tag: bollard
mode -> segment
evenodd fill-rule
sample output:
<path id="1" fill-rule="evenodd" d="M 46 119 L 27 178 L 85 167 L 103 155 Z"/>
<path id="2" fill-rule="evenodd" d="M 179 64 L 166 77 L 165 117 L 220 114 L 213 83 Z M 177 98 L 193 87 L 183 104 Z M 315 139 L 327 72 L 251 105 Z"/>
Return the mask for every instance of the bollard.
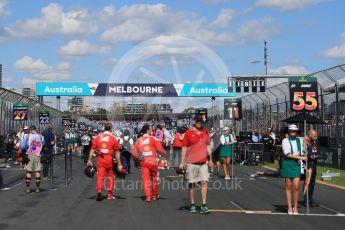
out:
<path id="1" fill-rule="evenodd" d="M 69 169 L 70 175 L 70 181 L 74 180 L 73 179 L 72 170 L 72 156 L 73 158 L 72 153 L 73 155 L 72 151 L 72 149 L 69 153 L 69 167 L 70 171 Z"/>
<path id="2" fill-rule="evenodd" d="M 68 150 L 65 148 L 64 150 L 65 152 L 64 156 L 65 154 L 65 186 L 69 185 L 68 184 L 68 161 L 67 156 L 68 158 L 67 153 L 68 155 Z M 66 147 L 66 143 L 64 143 L 65 147 Z"/>
<path id="3" fill-rule="evenodd" d="M 55 142 L 54 149 L 55 149 L 54 152 L 53 151 L 51 156 L 50 163 L 50 191 L 56 191 L 56 189 L 54 187 L 54 181 L 53 183 L 54 177 L 54 168 L 53 170 L 54 164 L 54 154 L 55 156 L 57 152 L 56 144 Z M 55 154 L 54 153 L 55 151 Z"/>

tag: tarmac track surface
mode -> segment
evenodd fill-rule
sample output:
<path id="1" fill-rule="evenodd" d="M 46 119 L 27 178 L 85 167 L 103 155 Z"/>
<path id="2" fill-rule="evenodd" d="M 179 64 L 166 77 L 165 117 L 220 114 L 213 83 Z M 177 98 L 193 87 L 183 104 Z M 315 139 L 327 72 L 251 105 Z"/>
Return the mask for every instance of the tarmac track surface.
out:
<path id="1" fill-rule="evenodd" d="M 264 171 L 261 167 L 235 165 L 234 176 L 238 178 L 228 182 L 215 176 L 211 179 L 208 197 L 208 206 L 212 211 L 209 215 L 199 214 L 192 214 L 184 209 L 189 205 L 187 191 L 183 187 L 183 178 L 177 176 L 174 170 L 160 170 L 160 200 L 146 204 L 143 200 L 143 193 L 141 189 L 134 189 L 134 185 L 140 183 L 140 171 L 136 169 L 124 181 L 117 179 L 115 194 L 118 198 L 112 201 L 104 200 L 100 202 L 95 201 L 95 179 L 90 179 L 81 174 L 84 167 L 80 159 L 74 159 L 74 178 L 68 186 L 64 186 L 64 171 L 63 160 L 61 156 L 56 162 L 55 169 L 57 178 L 54 183 L 57 191 L 49 191 L 49 181 L 44 181 L 42 185 L 43 191 L 39 194 L 32 193 L 24 194 L 24 179 L 14 181 L 0 191 L 0 229 L 10 230 L 15 229 L 60 229 L 119 229 L 123 230 L 132 229 L 150 230 L 155 229 L 257 229 L 273 230 L 278 229 L 344 229 L 345 223 L 345 191 L 317 184 L 314 199 L 320 206 L 310 208 L 311 215 L 304 215 L 307 209 L 301 205 L 299 210 L 302 215 L 294 216 L 287 216 L 284 193 L 284 181 L 280 178 L 252 178 L 248 175 L 259 170 Z M 196 200 L 200 201 L 199 191 Z"/>

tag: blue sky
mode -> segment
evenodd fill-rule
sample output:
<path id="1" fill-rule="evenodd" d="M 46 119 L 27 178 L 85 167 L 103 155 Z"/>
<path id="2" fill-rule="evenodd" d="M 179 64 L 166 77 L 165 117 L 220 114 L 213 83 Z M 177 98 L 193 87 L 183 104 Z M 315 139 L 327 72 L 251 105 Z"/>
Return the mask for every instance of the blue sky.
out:
<path id="1" fill-rule="evenodd" d="M 232 74 L 262 74 L 264 70 L 263 63 L 251 64 L 252 61 L 263 59 L 263 40 L 267 38 L 269 46 L 269 72 L 273 74 L 307 74 L 345 62 L 345 28 L 343 10 L 345 6 L 345 1 L 339 0 L 226 0 L 120 1 L 100 0 L 96 1 L 74 0 L 58 0 L 54 1 L 42 0 L 29 1 L 19 0 L 0 0 L 0 44 L 1 48 L 0 59 L 3 66 L 4 86 L 18 88 L 32 86 L 39 81 L 107 82 L 112 80 L 112 72 L 121 59 L 128 65 L 134 65 L 135 69 L 130 76 L 124 76 L 120 80 L 145 82 L 158 81 L 176 82 L 211 81 L 226 81 L 225 76 L 215 76 L 200 61 L 211 60 L 210 56 L 205 56 L 192 44 L 186 44 L 181 37 L 200 43 L 214 52 Z M 142 53 L 143 57 L 130 60 L 123 60 L 123 56 L 134 47 L 150 39 L 154 43 Z M 199 71 L 204 71 L 202 79 L 198 79 Z M 176 78 L 176 69 L 182 78 Z M 176 60 L 176 65 L 172 64 L 172 60 Z"/>

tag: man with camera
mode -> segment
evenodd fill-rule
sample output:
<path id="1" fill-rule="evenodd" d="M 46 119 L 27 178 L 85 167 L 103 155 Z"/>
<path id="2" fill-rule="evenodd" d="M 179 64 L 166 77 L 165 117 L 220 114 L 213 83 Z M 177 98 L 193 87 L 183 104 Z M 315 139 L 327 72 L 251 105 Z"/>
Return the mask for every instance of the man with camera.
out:
<path id="1" fill-rule="evenodd" d="M 189 193 L 191 205 L 190 208 L 190 212 L 195 213 L 197 212 L 195 204 L 195 187 L 196 183 L 201 183 L 201 188 L 202 204 L 200 212 L 205 214 L 209 212 L 206 202 L 207 202 L 207 195 L 209 175 L 209 167 L 213 168 L 212 154 L 210 135 L 207 129 L 202 127 L 203 120 L 201 116 L 196 116 L 194 119 L 194 123 L 193 127 L 187 130 L 184 137 L 181 158 L 180 167 L 179 165 L 180 170 L 186 170 L 186 176 L 189 188 Z"/>

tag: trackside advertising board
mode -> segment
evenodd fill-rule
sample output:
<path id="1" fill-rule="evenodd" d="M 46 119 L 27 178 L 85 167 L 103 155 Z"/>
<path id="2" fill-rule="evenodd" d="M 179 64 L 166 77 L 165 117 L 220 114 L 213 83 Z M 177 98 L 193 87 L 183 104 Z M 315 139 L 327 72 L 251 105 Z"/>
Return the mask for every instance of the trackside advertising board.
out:
<path id="1" fill-rule="evenodd" d="M 313 112 L 318 111 L 318 92 L 317 79 L 312 77 L 293 77 L 289 79 L 290 104 L 290 108 L 292 111 L 301 112 Z"/>
<path id="2" fill-rule="evenodd" d="M 213 97 L 235 97 L 236 95 L 235 91 L 229 92 L 227 83 L 210 83 L 194 84 L 190 83 L 186 84 L 159 84 L 125 83 L 121 83 L 117 84 L 113 83 L 36 83 L 36 92 L 37 96 L 115 96 L 122 97 L 127 96 L 150 97 Z"/>
<path id="3" fill-rule="evenodd" d="M 28 120 L 28 118 L 29 104 L 14 104 L 13 107 L 13 120 L 16 121 L 24 121 Z"/>

